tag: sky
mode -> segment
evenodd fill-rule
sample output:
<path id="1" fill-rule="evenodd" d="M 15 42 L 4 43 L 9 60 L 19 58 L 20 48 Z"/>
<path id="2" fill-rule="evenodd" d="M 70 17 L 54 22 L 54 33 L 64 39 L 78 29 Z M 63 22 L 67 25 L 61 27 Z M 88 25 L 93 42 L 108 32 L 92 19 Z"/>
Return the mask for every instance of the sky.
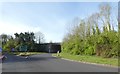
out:
<path id="1" fill-rule="evenodd" d="M 61 42 L 66 32 L 67 27 L 69 22 L 70 22 L 77 17 L 79 17 L 81 19 L 85 18 L 98 11 L 99 11 L 98 7 L 101 2 L 1 2 L 0 5 L 0 34 L 6 33 L 4 34 L 14 35 L 14 33 L 27 32 L 35 32 L 33 33 L 39 32 L 43 33 L 45 38 L 45 41 L 48 42 L 52 41 L 53 42 Z M 109 3 L 114 7 L 115 7 L 117 3 Z"/>

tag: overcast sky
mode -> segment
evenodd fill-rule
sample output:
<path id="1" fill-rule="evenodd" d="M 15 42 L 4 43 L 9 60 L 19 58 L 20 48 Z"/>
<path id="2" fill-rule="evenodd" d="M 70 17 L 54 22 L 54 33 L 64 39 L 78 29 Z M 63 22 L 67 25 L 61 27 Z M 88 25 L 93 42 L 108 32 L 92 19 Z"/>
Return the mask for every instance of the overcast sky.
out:
<path id="1" fill-rule="evenodd" d="M 21 32 L 37 32 L 39 31 L 43 33 L 45 37 L 46 41 L 47 42 L 51 42 L 49 41 L 56 42 L 61 42 L 64 36 L 66 29 L 66 25 L 76 17 L 83 18 L 87 17 L 93 13 L 97 12 L 99 11 L 98 7 L 100 3 L 101 2 L 3 2 L 5 3 L 0 3 L 0 34 L 4 33 L 12 35 L 16 32 L 20 33 Z M 110 3 L 114 9 L 117 3 Z"/>

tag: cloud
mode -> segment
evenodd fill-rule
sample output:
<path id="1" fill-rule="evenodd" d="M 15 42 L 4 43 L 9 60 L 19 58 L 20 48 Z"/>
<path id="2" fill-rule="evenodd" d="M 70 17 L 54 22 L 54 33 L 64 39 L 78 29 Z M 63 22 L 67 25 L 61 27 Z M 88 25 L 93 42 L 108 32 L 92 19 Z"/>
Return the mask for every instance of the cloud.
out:
<path id="1" fill-rule="evenodd" d="M 34 27 L 25 25 L 21 23 L 13 22 L 9 22 L 5 21 L 7 22 L 3 21 L 0 21 L 0 34 L 4 33 L 7 34 L 13 34 L 17 32 L 17 33 L 24 32 L 36 32 L 40 30 L 40 28 L 38 27 Z"/>

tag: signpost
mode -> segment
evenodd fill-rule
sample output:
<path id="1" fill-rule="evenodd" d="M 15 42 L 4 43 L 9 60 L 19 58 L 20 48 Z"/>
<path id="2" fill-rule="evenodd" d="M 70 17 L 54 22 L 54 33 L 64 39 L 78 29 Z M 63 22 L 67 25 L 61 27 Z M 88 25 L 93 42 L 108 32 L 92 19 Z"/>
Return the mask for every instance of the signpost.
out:
<path id="1" fill-rule="evenodd" d="M 24 45 L 20 46 L 19 50 L 21 51 L 25 51 L 26 53 L 27 49 L 27 45 Z"/>

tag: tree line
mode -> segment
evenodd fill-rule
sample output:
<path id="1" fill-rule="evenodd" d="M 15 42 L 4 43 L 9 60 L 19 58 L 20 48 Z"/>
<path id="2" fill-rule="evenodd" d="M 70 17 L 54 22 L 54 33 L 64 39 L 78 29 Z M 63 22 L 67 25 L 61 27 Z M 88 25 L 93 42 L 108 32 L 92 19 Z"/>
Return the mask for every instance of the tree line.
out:
<path id="1" fill-rule="evenodd" d="M 112 7 L 108 4 L 107 3 L 105 4 L 100 4 L 99 8 L 99 12 L 95 13 L 90 16 L 86 18 L 81 20 L 77 19 L 75 19 L 73 25 L 72 23 L 72 28 L 69 28 L 68 32 L 64 37 L 62 44 L 62 52 L 68 53 L 76 55 L 91 55 L 91 56 L 93 55 L 100 56 L 108 58 L 114 57 L 118 57 L 120 55 L 118 54 L 120 51 L 120 44 L 119 42 L 120 40 L 118 36 L 119 34 L 118 30 L 119 28 L 114 27 L 117 25 L 118 27 L 118 22 L 117 22 L 113 24 L 113 22 L 118 21 L 118 19 L 117 19 L 112 18 L 112 12 L 111 14 L 112 10 L 111 12 Z M 111 19 L 115 19 L 113 20 Z"/>
<path id="2" fill-rule="evenodd" d="M 3 50 L 4 51 L 8 51 L 8 52 L 12 51 L 13 47 L 15 50 L 15 51 L 19 51 L 20 46 L 25 46 L 26 44 L 28 51 L 35 51 L 34 47 L 35 49 L 35 45 L 36 43 L 40 43 L 44 42 L 44 35 L 40 32 L 35 33 L 31 32 L 27 32 L 21 33 L 23 32 L 19 33 L 14 33 L 14 36 L 16 37 L 10 36 L 12 35 L 2 34 L 0 36 L 0 42 L 1 40 L 0 44 L 1 42 L 1 46 Z"/>

